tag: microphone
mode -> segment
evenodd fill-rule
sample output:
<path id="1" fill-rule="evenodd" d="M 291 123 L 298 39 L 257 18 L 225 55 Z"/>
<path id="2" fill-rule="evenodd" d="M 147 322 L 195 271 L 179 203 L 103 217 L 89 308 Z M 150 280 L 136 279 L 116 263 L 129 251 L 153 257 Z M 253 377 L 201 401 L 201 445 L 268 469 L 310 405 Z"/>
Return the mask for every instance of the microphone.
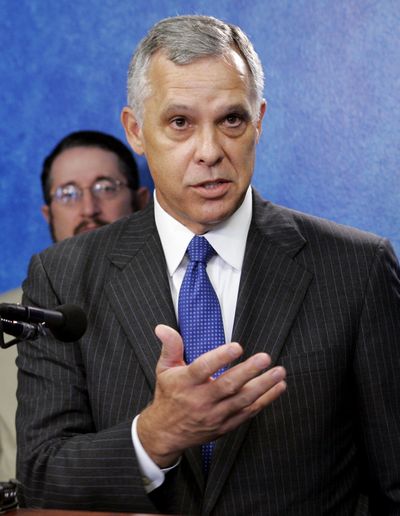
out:
<path id="1" fill-rule="evenodd" d="M 65 342 L 71 342 L 77 340 L 82 337 L 86 330 L 87 324 L 87 319 L 83 310 L 78 306 L 70 304 L 61 305 L 54 310 L 45 309 L 34 307 L 12 304 L 0 303 L 0 317 L 9 321 L 13 321 L 27 323 L 35 323 L 21 327 L 15 328 L 15 331 L 20 331 L 22 339 L 22 334 L 31 332 L 35 339 L 42 334 L 35 326 L 47 327 L 58 340 Z"/>
<path id="2" fill-rule="evenodd" d="M 10 321 L 5 319 L 1 319 L 0 322 L 3 332 L 9 335 L 13 336 L 19 341 L 30 340 L 34 340 L 41 335 L 46 335 L 46 327 L 41 324 L 32 324 L 24 322 Z"/>

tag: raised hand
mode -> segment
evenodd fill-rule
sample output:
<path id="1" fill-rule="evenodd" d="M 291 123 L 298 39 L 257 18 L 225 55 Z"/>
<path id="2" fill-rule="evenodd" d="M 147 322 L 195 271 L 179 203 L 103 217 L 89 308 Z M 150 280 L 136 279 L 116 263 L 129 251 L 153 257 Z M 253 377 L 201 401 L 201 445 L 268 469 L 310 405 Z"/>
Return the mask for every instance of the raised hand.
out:
<path id="1" fill-rule="evenodd" d="M 174 463 L 186 448 L 213 440 L 234 429 L 245 421 L 254 416 L 282 394 L 286 389 L 285 368 L 278 366 L 266 371 L 272 361 L 267 353 L 258 353 L 239 364 L 232 367 L 214 380 L 211 376 L 222 367 L 227 366 L 242 355 L 243 349 L 239 344 L 234 342 L 223 345 L 201 356 L 189 365 L 184 362 L 182 337 L 173 329 L 164 325 L 158 325 L 155 331 L 162 344 L 162 350 L 156 370 L 156 387 L 153 401 L 139 416 L 137 429 L 139 438 L 144 448 L 155 463 L 161 467 L 167 467 Z"/>

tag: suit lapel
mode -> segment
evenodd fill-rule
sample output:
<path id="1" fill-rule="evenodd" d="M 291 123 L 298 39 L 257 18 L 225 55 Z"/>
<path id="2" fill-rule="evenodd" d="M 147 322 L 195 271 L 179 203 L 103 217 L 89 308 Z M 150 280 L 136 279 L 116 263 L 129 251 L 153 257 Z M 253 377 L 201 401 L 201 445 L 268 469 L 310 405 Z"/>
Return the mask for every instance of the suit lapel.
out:
<path id="1" fill-rule="evenodd" d="M 249 231 L 236 311 L 233 338 L 244 346 L 244 359 L 262 350 L 270 354 L 272 359 L 272 367 L 276 363 L 288 332 L 300 307 L 312 276 L 306 269 L 295 261 L 296 256 L 307 243 L 283 210 L 256 197 L 253 220 Z"/>
<path id="2" fill-rule="evenodd" d="M 111 271 L 110 280 L 105 288 L 111 307 L 130 341 L 152 390 L 155 384 L 155 368 L 160 354 L 161 346 L 154 333 L 155 325 L 162 323 L 176 328 L 177 324 L 171 296 L 163 251 L 154 222 L 153 203 L 147 209 L 128 220 L 126 227 L 109 257 L 114 266 Z"/>
<path id="3" fill-rule="evenodd" d="M 253 218 L 248 236 L 237 305 L 232 340 L 239 342 L 244 348 L 243 360 L 256 353 L 262 351 L 269 353 L 272 359 L 272 366 L 277 364 L 282 347 L 303 300 L 312 276 L 308 271 L 293 260 L 306 243 L 285 210 L 264 201 L 255 193 Z M 251 423 L 248 422 L 236 430 L 218 440 L 204 498 L 206 505 L 203 512 L 211 511 L 220 493 Z"/>

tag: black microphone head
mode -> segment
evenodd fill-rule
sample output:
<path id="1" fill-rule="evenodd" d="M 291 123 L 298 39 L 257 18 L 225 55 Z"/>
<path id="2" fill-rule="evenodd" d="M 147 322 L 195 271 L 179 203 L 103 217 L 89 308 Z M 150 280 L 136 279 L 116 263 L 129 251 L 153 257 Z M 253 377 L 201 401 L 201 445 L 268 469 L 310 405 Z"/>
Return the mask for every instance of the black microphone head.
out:
<path id="1" fill-rule="evenodd" d="M 87 320 L 85 312 L 77 305 L 69 304 L 65 304 L 56 308 L 56 310 L 62 313 L 65 319 L 63 324 L 59 327 L 50 329 L 53 335 L 59 340 L 63 342 L 72 342 L 77 340 L 82 337 L 86 330 L 87 326 Z"/>

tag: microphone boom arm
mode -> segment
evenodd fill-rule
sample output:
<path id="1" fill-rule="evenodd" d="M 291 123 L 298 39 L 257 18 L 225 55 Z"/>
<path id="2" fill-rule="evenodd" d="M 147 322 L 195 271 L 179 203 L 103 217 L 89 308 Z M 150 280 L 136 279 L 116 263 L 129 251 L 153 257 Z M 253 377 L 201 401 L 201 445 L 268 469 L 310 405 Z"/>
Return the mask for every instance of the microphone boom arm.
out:
<path id="1" fill-rule="evenodd" d="M 13 321 L 0 317 L 0 330 L 1 334 L 0 343 L 0 347 L 6 349 L 21 341 L 30 340 L 34 340 L 43 335 L 43 336 L 47 334 L 47 329 L 48 329 L 44 323 L 38 323 L 32 324 L 24 322 Z M 15 337 L 13 340 L 6 342 L 4 340 L 4 333 Z"/>

